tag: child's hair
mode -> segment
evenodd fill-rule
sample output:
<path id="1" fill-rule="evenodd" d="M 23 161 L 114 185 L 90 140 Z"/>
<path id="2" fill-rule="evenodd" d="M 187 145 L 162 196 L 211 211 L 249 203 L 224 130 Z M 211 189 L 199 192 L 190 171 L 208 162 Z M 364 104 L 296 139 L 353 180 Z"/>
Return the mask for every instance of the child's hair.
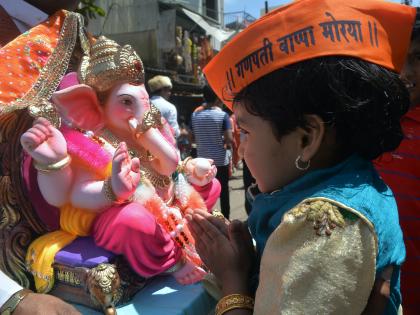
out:
<path id="1" fill-rule="evenodd" d="M 203 99 L 204 97 L 205 102 L 209 103 L 213 103 L 216 101 L 217 97 L 216 93 L 213 90 L 208 84 L 207 84 L 203 86 L 202 90 L 203 94 Z"/>
<path id="2" fill-rule="evenodd" d="M 403 137 L 399 119 L 409 108 L 409 94 L 397 74 L 382 67 L 356 58 L 341 56 L 331 56 L 312 59 L 288 66 L 273 72 L 252 83 L 235 96 L 235 102 L 241 100 L 248 100 L 243 104 L 249 112 L 270 122 L 273 128 L 274 133 L 278 139 L 299 127 L 305 128 L 309 125 L 304 116 L 311 113 L 320 116 L 327 125 L 335 129 L 337 136 L 337 144 L 344 155 L 356 153 L 368 159 L 374 159 L 384 152 L 391 151 L 397 148 Z"/>
<path id="3" fill-rule="evenodd" d="M 413 29 L 411 39 L 412 41 L 416 40 L 420 40 L 420 9 L 418 6 L 417 9 L 416 7 L 417 11 L 414 27 L 413 25 Z"/>

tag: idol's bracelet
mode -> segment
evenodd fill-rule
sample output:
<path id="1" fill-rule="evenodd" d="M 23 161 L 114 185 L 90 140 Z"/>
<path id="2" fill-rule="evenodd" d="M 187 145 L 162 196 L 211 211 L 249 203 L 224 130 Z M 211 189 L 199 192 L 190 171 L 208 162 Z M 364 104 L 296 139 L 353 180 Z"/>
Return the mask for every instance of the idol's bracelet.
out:
<path id="1" fill-rule="evenodd" d="M 176 170 L 177 170 L 178 173 L 186 173 L 186 166 L 188 162 L 192 160 L 192 156 L 191 158 L 190 156 L 186 158 L 182 161 L 180 161 L 178 165 Z M 188 175 L 190 174 L 185 174 Z"/>
<path id="2" fill-rule="evenodd" d="M 233 309 L 246 309 L 253 310 L 254 306 L 254 299 L 248 296 L 240 294 L 231 294 L 226 296 L 225 296 L 221 299 L 219 301 L 216 306 L 215 315 L 222 315 L 229 311 Z"/>
<path id="3" fill-rule="evenodd" d="M 150 105 L 150 109 L 145 112 L 143 117 L 142 124 L 137 128 L 136 133 L 136 137 L 138 138 L 142 134 L 149 130 L 151 128 L 159 128 L 163 125 L 162 124 L 161 118 L 162 119 L 161 113 L 157 107 L 151 103 Z"/>
<path id="4" fill-rule="evenodd" d="M 55 163 L 45 165 L 40 163 L 36 162 L 33 163 L 34 167 L 39 171 L 44 173 L 48 173 L 52 172 L 59 171 L 67 167 L 71 162 L 71 157 L 68 155 L 61 160 Z"/>
<path id="5" fill-rule="evenodd" d="M 1 307 L 0 310 L 0 315 L 8 315 L 12 314 L 17 307 L 20 302 L 30 293 L 34 292 L 28 289 L 22 289 L 13 294 Z"/>
<path id="6" fill-rule="evenodd" d="M 118 198 L 112 188 L 111 177 L 108 177 L 105 181 L 104 179 L 103 187 L 103 191 L 106 198 L 108 200 L 115 204 L 121 204 L 126 203 L 132 201 L 132 198 L 130 198 L 126 200 L 122 200 Z"/>

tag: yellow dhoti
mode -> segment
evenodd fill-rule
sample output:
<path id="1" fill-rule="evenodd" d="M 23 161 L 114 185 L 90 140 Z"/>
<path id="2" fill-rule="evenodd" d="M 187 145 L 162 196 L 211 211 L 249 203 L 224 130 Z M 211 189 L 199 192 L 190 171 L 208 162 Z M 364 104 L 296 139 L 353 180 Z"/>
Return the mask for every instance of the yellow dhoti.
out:
<path id="1" fill-rule="evenodd" d="M 63 248 L 72 242 L 79 236 L 86 236 L 90 235 L 92 224 L 97 214 L 86 210 L 75 208 L 69 204 L 60 209 L 60 224 L 61 230 L 56 231 L 43 235 L 35 240 L 29 247 L 26 258 L 27 269 L 34 275 L 36 290 L 41 293 L 46 293 L 51 290 L 54 284 L 54 271 L 52 265 L 54 263 L 55 255 Z"/>

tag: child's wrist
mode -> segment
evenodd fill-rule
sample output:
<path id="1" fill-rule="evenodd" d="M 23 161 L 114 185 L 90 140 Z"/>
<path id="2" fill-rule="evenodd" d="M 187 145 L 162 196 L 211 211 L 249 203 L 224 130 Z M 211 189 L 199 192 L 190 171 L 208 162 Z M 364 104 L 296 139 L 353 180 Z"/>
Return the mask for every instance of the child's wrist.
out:
<path id="1" fill-rule="evenodd" d="M 232 294 L 236 293 L 243 294 L 249 294 L 249 285 L 247 277 L 239 273 L 234 273 L 236 274 L 225 275 L 222 280 L 221 278 L 222 284 L 222 290 L 224 295 Z"/>

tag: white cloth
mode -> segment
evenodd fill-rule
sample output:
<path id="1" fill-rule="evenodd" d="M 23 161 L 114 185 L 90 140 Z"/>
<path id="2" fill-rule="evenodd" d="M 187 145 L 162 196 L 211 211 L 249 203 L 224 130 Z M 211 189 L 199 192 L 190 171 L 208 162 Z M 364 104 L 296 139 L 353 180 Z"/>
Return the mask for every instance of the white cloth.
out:
<path id="1" fill-rule="evenodd" d="M 0 270 L 0 307 L 16 292 L 22 289 L 22 287 L 12 280 L 5 274 Z"/>
<path id="2" fill-rule="evenodd" d="M 45 20 L 49 17 L 47 14 L 26 2 L 22 0 L 0 0 L 0 4 L 12 18 L 17 27 L 22 33 L 26 31 Z"/>
<path id="3" fill-rule="evenodd" d="M 0 4 L 12 18 L 14 22 L 18 28 L 22 33 L 35 26 L 48 18 L 48 15 L 40 10 L 22 0 L 0 0 Z M 13 294 L 22 289 L 22 287 L 15 282 L 0 270 L 0 306 L 2 306 Z"/>
<path id="4" fill-rule="evenodd" d="M 163 117 L 168 121 L 169 125 L 173 128 L 176 139 L 179 135 L 180 131 L 177 119 L 177 110 L 175 106 L 171 103 L 161 96 L 152 96 L 150 100 L 160 111 Z"/>

